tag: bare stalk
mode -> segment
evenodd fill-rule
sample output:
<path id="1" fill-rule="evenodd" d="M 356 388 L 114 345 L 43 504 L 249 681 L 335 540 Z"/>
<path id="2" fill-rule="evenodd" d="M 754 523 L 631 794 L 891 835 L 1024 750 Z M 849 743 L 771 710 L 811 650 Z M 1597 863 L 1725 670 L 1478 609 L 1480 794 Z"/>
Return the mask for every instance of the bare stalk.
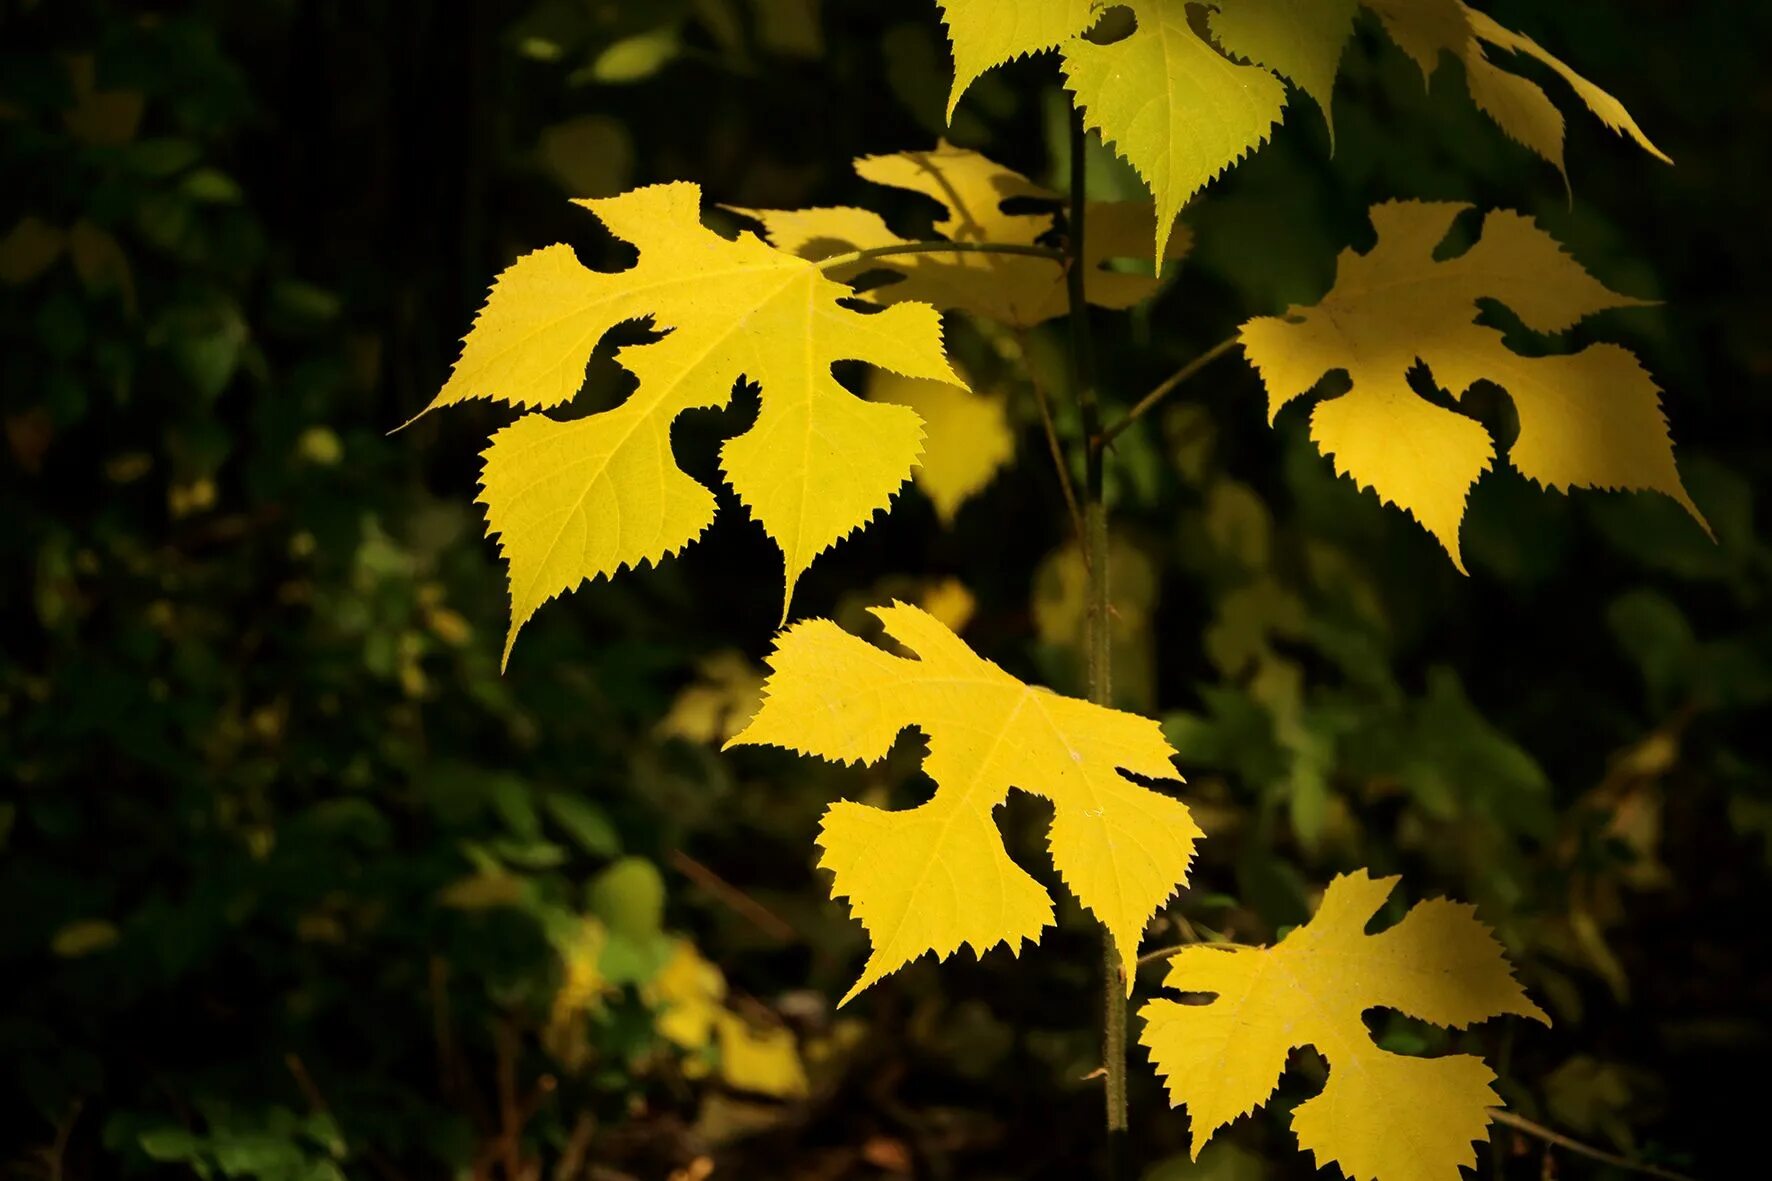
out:
<path id="1" fill-rule="evenodd" d="M 1103 449 L 1100 443 L 1100 413 L 1086 295 L 1086 141 L 1080 112 L 1073 109 L 1070 142 L 1070 181 L 1066 279 L 1071 333 L 1071 375 L 1082 418 L 1083 441 L 1086 451 L 1085 484 L 1083 494 L 1084 540 L 1088 580 L 1088 690 L 1091 701 L 1104 705 L 1112 703 L 1107 514 L 1104 498 Z M 1110 1177 L 1117 1181 L 1128 1122 L 1126 1076 L 1127 999 L 1119 954 L 1112 933 L 1103 927 L 1103 1064 Z"/>

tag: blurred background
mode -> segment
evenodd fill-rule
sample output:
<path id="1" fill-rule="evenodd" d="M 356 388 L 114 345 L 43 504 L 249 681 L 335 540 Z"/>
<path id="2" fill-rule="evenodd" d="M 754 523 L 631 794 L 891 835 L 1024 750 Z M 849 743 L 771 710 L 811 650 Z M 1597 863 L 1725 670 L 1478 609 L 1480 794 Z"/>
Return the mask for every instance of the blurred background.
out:
<path id="1" fill-rule="evenodd" d="M 0 1061 L 0 1169 L 21 1177 L 408 1178 L 1071 1178 L 1090 1174 L 1101 1145 L 1096 932 L 1071 902 L 1037 950 L 916 964 L 837 1013 L 866 945 L 814 866 L 818 815 L 840 796 L 903 806 L 927 794 L 914 735 L 868 771 L 717 747 L 750 713 L 779 607 L 779 554 L 735 503 L 685 556 L 546 606 L 500 676 L 504 576 L 473 500 L 482 440 L 510 415 L 482 403 L 389 434 L 438 390 L 491 277 L 519 253 L 559 240 L 606 268 L 625 256 L 568 198 L 678 178 L 700 182 L 711 206 L 866 205 L 921 238 L 935 206 L 858 180 L 851 157 L 959 142 L 1043 181 L 1063 176 L 1065 106 L 1050 58 L 990 73 L 944 125 L 949 56 L 928 0 L 545 0 L 523 3 L 0 1 Z M 1105 387 L 1124 405 L 1251 317 L 1322 295 L 1341 247 L 1369 245 L 1368 204 L 1406 196 L 1527 210 L 1613 288 L 1665 302 L 1596 318 L 1571 339 L 1626 342 L 1662 382 L 1685 481 L 1717 532 L 1714 545 L 1671 501 L 1638 494 L 1547 494 L 1505 469 L 1481 481 L 1464 527 L 1468 579 L 1412 521 L 1332 474 L 1295 406 L 1270 430 L 1257 378 L 1236 358 L 1219 361 L 1119 444 L 1112 485 L 1119 704 L 1163 719 L 1207 839 L 1189 889 L 1147 936 L 1153 948 L 1202 930 L 1258 943 L 1304 920 L 1331 875 L 1360 865 L 1405 875 L 1395 906 L 1442 893 L 1477 902 L 1555 1026 L 1495 1021 L 1460 1036 L 1375 1013 L 1374 1033 L 1392 1049 L 1484 1052 L 1513 1110 L 1604 1149 L 1714 1178 L 1754 1172 L 1772 1013 L 1772 742 L 1772 565 L 1760 486 L 1772 460 L 1772 240 L 1764 225 L 1772 6 L 1622 0 L 1484 5 L 1618 95 L 1678 165 L 1668 169 L 1612 135 L 1530 65 L 1569 114 L 1570 201 L 1557 174 L 1476 113 L 1449 59 L 1425 94 L 1416 68 L 1364 18 L 1338 88 L 1334 156 L 1320 111 L 1299 95 L 1275 141 L 1188 208 L 1195 248 L 1152 303 L 1098 320 Z M 1081 572 L 1024 373 L 1046 383 L 1071 428 L 1057 329 L 1017 338 L 956 321 L 953 350 L 1018 429 L 1014 459 L 955 513 L 916 493 L 812 567 L 795 607 L 862 629 L 862 607 L 895 596 L 932 604 L 981 652 L 1021 676 L 1080 691 Z M 1321 1060 L 1299 1052 L 1273 1105 L 1222 1134 L 1198 1165 L 1135 1045 L 1132 1156 L 1153 1180 L 1308 1177 L 1285 1113 L 1321 1083 Z M 1480 1175 L 1623 1176 L 1498 1128 Z M 714 446 L 755 411 L 744 398 L 678 426 L 684 464 L 714 483 Z M 1022 796 L 1000 813 L 1013 855 L 1048 881 L 1043 806 Z M 609 343 L 593 362 L 584 407 L 623 396 Z M 1103 197 L 1142 192 L 1106 151 L 1090 170 Z M 1507 399 L 1478 400 L 1505 441 Z"/>

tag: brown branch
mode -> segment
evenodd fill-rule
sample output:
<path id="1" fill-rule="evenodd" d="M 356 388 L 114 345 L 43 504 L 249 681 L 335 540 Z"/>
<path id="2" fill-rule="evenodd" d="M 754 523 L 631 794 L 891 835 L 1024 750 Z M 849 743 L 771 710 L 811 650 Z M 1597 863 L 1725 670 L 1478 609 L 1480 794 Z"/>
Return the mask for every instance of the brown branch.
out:
<path id="1" fill-rule="evenodd" d="M 1669 1181 L 1696 1181 L 1691 1177 L 1656 1165 L 1636 1161 L 1581 1142 L 1525 1118 L 1500 1109 L 1491 1109 L 1489 1115 L 1494 1122 L 1582 1156 L 1616 1167 Z"/>
<path id="2" fill-rule="evenodd" d="M 979 242 L 926 241 L 901 243 L 848 252 L 820 260 L 815 264 L 820 270 L 829 271 L 878 258 L 929 253 L 994 254 L 1030 256 L 1062 264 L 1067 258 L 1063 252 L 1047 247 L 1007 243 Z"/>
<path id="3" fill-rule="evenodd" d="M 1088 570 L 1090 558 L 1085 536 L 1085 525 L 1081 508 L 1057 432 L 1054 418 L 1043 384 L 1028 362 L 1027 338 L 1025 330 L 1017 329 L 1017 337 L 1023 363 L 1023 370 L 1033 394 L 1040 417 L 1045 439 L 1085 564 Z"/>
<path id="4" fill-rule="evenodd" d="M 669 858 L 671 865 L 698 886 L 777 941 L 785 943 L 798 942 L 798 932 L 788 923 L 762 904 L 680 849 L 673 849 Z"/>
<path id="5" fill-rule="evenodd" d="M 1239 337 L 1234 336 L 1219 343 L 1193 359 L 1155 387 L 1135 404 L 1126 415 L 1095 436 L 1096 446 L 1103 447 L 1110 445 L 1114 439 L 1174 390 L 1200 372 L 1213 361 L 1229 353 L 1241 343 Z"/>

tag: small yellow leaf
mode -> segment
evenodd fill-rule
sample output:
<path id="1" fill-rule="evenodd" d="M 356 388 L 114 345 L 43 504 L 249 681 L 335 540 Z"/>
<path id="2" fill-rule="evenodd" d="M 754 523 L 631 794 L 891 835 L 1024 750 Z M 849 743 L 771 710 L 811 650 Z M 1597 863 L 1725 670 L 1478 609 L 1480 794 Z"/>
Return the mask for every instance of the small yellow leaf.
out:
<path id="1" fill-rule="evenodd" d="M 23 285 L 43 274 L 57 261 L 66 245 L 66 235 L 61 229 L 33 215 L 20 218 L 0 241 L 0 282 L 10 286 Z"/>
<path id="2" fill-rule="evenodd" d="M 117 147 L 129 143 L 135 137 L 145 110 L 145 97 L 141 92 L 132 90 L 97 90 L 96 85 L 96 64 L 91 54 L 69 56 L 66 63 L 75 100 L 74 105 L 62 113 L 64 128 L 77 140 L 96 147 Z"/>
<path id="3" fill-rule="evenodd" d="M 958 579 L 950 577 L 933 582 L 925 588 L 919 599 L 918 605 L 955 634 L 962 632 L 973 617 L 977 606 L 976 598 L 968 587 Z"/>
<path id="4" fill-rule="evenodd" d="M 1187 948 L 1171 959 L 1166 985 L 1177 992 L 1213 995 L 1207 1005 L 1155 999 L 1140 1010 L 1146 1024 L 1141 1037 L 1176 1106 L 1187 1106 L 1195 1157 L 1218 1129 L 1264 1102 L 1275 1088 L 1292 1049 L 1311 1045 L 1328 1061 L 1329 1077 L 1321 1093 L 1297 1107 L 1291 1123 L 1302 1147 L 1312 1152 L 1319 1168 L 1332 1162 L 1357 1181 L 1459 1181 L 1459 1168 L 1475 1164 L 1472 1141 L 1485 1138 L 1490 1109 L 1502 1104 L 1490 1085 L 1495 1076 L 1479 1057 L 1458 1054 L 1429 1059 L 1390 1053 L 1375 1045 L 1361 1017 L 1368 1009 L 1388 1008 L 1433 1024 L 1458 1029 L 1505 1013 L 1549 1021 L 1514 978 L 1501 948 L 1468 905 L 1438 899 L 1419 903 L 1399 922 L 1373 936 L 1364 932 L 1399 879 L 1372 879 L 1364 871 L 1332 881 L 1314 918 L 1270 949 Z"/>
<path id="5" fill-rule="evenodd" d="M 1068 295 L 1063 267 L 1055 260 L 1012 254 L 927 252 L 871 259 L 833 269 L 832 275 L 846 279 L 877 271 L 897 272 L 903 279 L 867 289 L 861 298 L 885 305 L 914 300 L 991 319 L 1012 327 L 1029 328 L 1068 313 Z M 933 225 L 939 235 L 954 242 L 1033 245 L 1052 232 L 1056 224 L 1052 212 L 1005 212 L 1002 204 L 1013 199 L 1058 202 L 1058 195 L 978 153 L 941 142 L 934 150 L 858 158 L 857 174 L 875 183 L 924 194 L 946 208 Z M 1087 213 L 1085 297 L 1093 304 L 1119 311 L 1152 296 L 1158 285 L 1154 277 L 1110 269 L 1113 260 L 1143 258 L 1155 229 L 1154 207 L 1145 202 L 1090 202 Z M 777 248 L 813 260 L 850 252 L 906 244 L 877 214 L 855 208 L 819 208 L 804 210 L 735 210 L 760 222 Z M 1173 236 L 1164 255 L 1168 261 L 1184 257 L 1192 243 L 1186 230 Z"/>
<path id="6" fill-rule="evenodd" d="M 634 164 L 634 145 L 625 124 L 614 118 L 602 115 L 582 115 L 544 129 L 540 137 L 538 148 L 541 161 L 547 170 L 570 195 L 587 198 L 613 196 L 626 186 Z"/>
<path id="7" fill-rule="evenodd" d="M 78 958 L 112 947 L 119 940 L 119 931 L 113 923 L 100 919 L 87 919 L 66 924 L 57 931 L 51 941 L 51 952 L 60 958 Z"/>
<path id="8" fill-rule="evenodd" d="M 1063 72 L 1090 128 L 1096 130 L 1136 169 L 1150 187 L 1156 203 L 1155 259 L 1164 257 L 1168 239 L 1181 208 L 1202 186 L 1262 144 L 1283 115 L 1285 85 L 1265 68 L 1230 61 L 1196 33 L 1189 21 L 1187 0 L 1127 0 L 1137 19 L 1137 29 L 1123 40 L 1104 45 L 1075 37 L 1063 47 Z"/>
<path id="9" fill-rule="evenodd" d="M 739 731 L 755 712 L 761 699 L 763 680 L 762 672 L 737 650 L 712 653 L 699 663 L 698 679 L 679 693 L 666 715 L 654 729 L 660 737 L 675 737 L 697 744 L 721 744 Z"/>
<path id="10" fill-rule="evenodd" d="M 680 939 L 675 942 L 671 956 L 657 976 L 642 989 L 643 998 L 656 1009 L 655 1027 L 660 1035 L 685 1050 L 694 1051 L 705 1048 L 712 1043 L 728 986 L 719 968 L 702 957 L 690 940 Z"/>
<path id="11" fill-rule="evenodd" d="M 446 385 L 427 409 L 481 397 L 541 408 L 562 405 L 579 391 L 593 349 L 604 334 L 624 321 L 647 319 L 666 335 L 659 341 L 621 349 L 616 359 L 638 378 L 638 387 L 620 407 L 568 421 L 532 413 L 498 432 L 485 453 L 481 499 L 509 567 L 512 617 L 505 659 L 520 628 L 544 602 L 589 580 L 674 554 L 702 533 L 715 515 L 713 493 L 678 468 L 671 447 L 670 426 L 683 410 L 724 407 L 741 378 L 760 384 L 760 410 L 753 427 L 723 445 L 720 464 L 730 485 L 785 555 L 785 616 L 795 582 L 817 554 L 872 518 L 906 480 L 921 448 L 921 424 L 910 409 L 858 399 L 835 380 L 832 364 L 855 359 L 911 377 L 958 383 L 943 354 L 939 316 L 928 306 L 904 304 L 870 315 L 842 306 L 850 291 L 807 261 L 772 249 L 749 233 L 726 240 L 700 225 L 698 186 L 682 183 L 647 187 L 612 198 L 577 201 L 640 251 L 637 265 L 616 273 L 591 272 L 562 244 L 527 254 L 499 276 Z"/>
<path id="12" fill-rule="evenodd" d="M 577 1070 L 589 1059 L 590 1050 L 585 1025 L 586 1016 L 602 1013 L 606 996 L 615 991 L 600 970 L 600 961 L 608 941 L 608 933 L 602 922 L 594 916 L 582 916 L 556 936 L 554 941 L 562 962 L 563 977 L 550 1005 L 549 1017 L 541 1035 L 543 1046 L 554 1059 L 570 1070 Z"/>
<path id="13" fill-rule="evenodd" d="M 924 453 L 912 479 L 931 500 L 943 525 L 952 526 L 960 506 L 977 494 L 1013 459 L 1015 439 L 1001 394 L 982 394 L 946 383 L 876 372 L 867 388 L 869 399 L 908 406 L 923 420 L 928 436 Z"/>
<path id="14" fill-rule="evenodd" d="M 723 1009 L 715 1016 L 720 1054 L 719 1071 L 721 1079 L 736 1089 L 783 1099 L 799 1098 L 809 1093 L 810 1086 L 792 1031 L 782 1027 L 757 1028 L 733 1012 Z"/>
<path id="15" fill-rule="evenodd" d="M 1053 921 L 1052 901 L 1042 886 L 1010 860 L 992 815 L 1013 786 L 1048 798 L 1055 807 L 1049 842 L 1054 864 L 1079 901 L 1112 931 L 1130 983 L 1141 929 L 1184 879 L 1199 831 L 1184 805 L 1121 774 L 1173 780 L 1172 751 L 1155 722 L 1026 685 L 977 655 L 928 613 L 905 604 L 873 609 L 889 637 L 917 655 L 899 657 L 844 632 L 828 620 L 812 620 L 784 631 L 773 654 L 764 704 L 749 726 L 727 745 L 768 744 L 836 761 L 881 759 L 902 730 L 915 726 L 929 738 L 924 770 L 937 786 L 929 801 L 898 813 L 844 800 L 827 809 L 821 831 L 822 867 L 835 873 L 834 895 L 847 898 L 874 945 L 866 967 L 843 1001 L 928 951 L 943 959 L 964 944 L 980 954 L 1002 941 L 1016 951 Z"/>
<path id="16" fill-rule="evenodd" d="M 1343 252 L 1334 287 L 1318 304 L 1246 322 L 1240 339 L 1269 391 L 1270 416 L 1335 369 L 1347 372 L 1353 384 L 1347 393 L 1316 405 L 1311 436 L 1341 471 L 1409 512 L 1440 540 L 1462 571 L 1458 533 L 1468 492 L 1495 455 L 1488 434 L 1476 421 L 1415 395 L 1406 376 L 1419 360 L 1456 399 L 1484 379 L 1508 390 L 1517 412 L 1520 430 L 1507 458 L 1522 473 L 1554 490 L 1575 486 L 1656 490 L 1672 497 L 1704 525 L 1678 476 L 1657 387 L 1628 350 L 1604 343 L 1567 355 L 1526 358 L 1505 347 L 1501 331 L 1475 323 L 1481 299 L 1499 300 L 1535 332 L 1556 333 L 1603 309 L 1644 305 L 1643 301 L 1611 292 L 1574 262 L 1551 237 L 1522 215 L 1501 211 L 1488 213 L 1479 242 L 1458 257 L 1437 261 L 1432 255 L 1466 205 L 1393 201 L 1370 211 L 1379 237 L 1370 253 Z"/>
<path id="17" fill-rule="evenodd" d="M 438 891 L 437 900 L 440 905 L 455 909 L 474 911 L 519 905 L 527 895 L 527 886 L 522 878 L 501 870 L 484 869 L 463 877 Z"/>

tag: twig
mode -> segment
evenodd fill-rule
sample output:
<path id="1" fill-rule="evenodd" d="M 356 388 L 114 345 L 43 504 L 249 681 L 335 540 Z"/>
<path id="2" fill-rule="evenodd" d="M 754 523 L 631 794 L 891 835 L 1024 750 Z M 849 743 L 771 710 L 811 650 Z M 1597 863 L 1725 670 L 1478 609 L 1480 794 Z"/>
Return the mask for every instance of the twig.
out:
<path id="1" fill-rule="evenodd" d="M 52 1145 L 49 1151 L 47 1166 L 47 1174 L 51 1181 L 61 1181 L 66 1152 L 75 1124 L 84 1106 L 84 1099 L 76 1098 L 71 1102 L 67 1116 L 57 1127 Z"/>
<path id="2" fill-rule="evenodd" d="M 785 943 L 798 942 L 798 932 L 788 923 L 762 904 L 680 849 L 673 849 L 669 858 L 671 865 L 697 885 L 775 940 Z"/>
<path id="3" fill-rule="evenodd" d="M 1080 109 L 1073 107 L 1070 131 L 1070 178 L 1066 281 L 1071 343 L 1071 377 L 1081 416 L 1086 465 L 1083 500 L 1084 540 L 1088 579 L 1088 684 L 1090 701 L 1104 705 L 1112 701 L 1107 507 L 1104 496 L 1104 448 L 1100 442 L 1100 413 L 1086 290 L 1086 134 Z M 1108 1181 L 1121 1181 L 1128 1124 L 1127 1079 L 1127 981 L 1112 931 L 1104 924 L 1102 934 L 1103 1069 L 1105 1074 L 1106 1160 Z"/>
<path id="4" fill-rule="evenodd" d="M 877 258 L 928 253 L 992 254 L 1031 256 L 1062 264 L 1068 259 L 1065 253 L 1049 247 L 1008 243 L 978 242 L 927 241 L 902 243 L 853 251 L 820 260 L 815 264 L 820 270 L 829 271 Z"/>
<path id="5" fill-rule="evenodd" d="M 1528 1119 L 1500 1109 L 1491 1109 L 1489 1115 L 1493 1121 L 1585 1157 L 1616 1167 L 1669 1181 L 1696 1181 L 1692 1177 L 1658 1166 L 1633 1160 L 1578 1141 Z"/>
<path id="6" fill-rule="evenodd" d="M 1221 342 L 1194 358 L 1154 388 L 1134 405 L 1122 418 L 1096 435 L 1097 445 L 1103 447 L 1110 445 L 1115 438 L 1175 389 L 1193 377 L 1213 361 L 1229 353 L 1239 345 L 1240 339 L 1234 336 Z"/>
<path id="7" fill-rule="evenodd" d="M 1087 570 L 1089 563 L 1089 554 L 1086 542 L 1086 529 L 1081 509 L 1057 432 L 1055 422 L 1043 384 L 1028 362 L 1027 338 L 1025 330 L 1017 329 L 1017 337 L 1023 362 L 1023 370 L 1035 399 L 1049 451 Z"/>
<path id="8" fill-rule="evenodd" d="M 552 1181 L 576 1181 L 584 1167 L 595 1129 L 595 1121 L 589 1112 L 581 1112 L 575 1121 L 552 1173 Z"/>

